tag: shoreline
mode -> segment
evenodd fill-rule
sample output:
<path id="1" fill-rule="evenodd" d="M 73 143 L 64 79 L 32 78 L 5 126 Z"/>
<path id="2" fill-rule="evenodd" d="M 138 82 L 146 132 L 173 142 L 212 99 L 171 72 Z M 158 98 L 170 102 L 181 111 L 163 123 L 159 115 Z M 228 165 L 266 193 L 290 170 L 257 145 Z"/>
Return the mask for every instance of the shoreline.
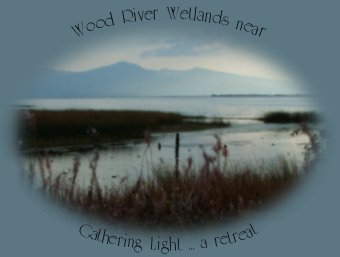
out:
<path id="1" fill-rule="evenodd" d="M 63 148 L 68 151 L 72 150 L 85 151 L 92 149 L 95 147 L 105 148 L 126 140 L 145 140 L 146 132 L 154 134 L 159 133 L 174 133 L 202 131 L 211 129 L 226 128 L 231 127 L 233 119 L 229 119 L 220 117 L 191 116 L 173 112 L 130 110 L 113 110 L 109 111 L 101 110 L 38 110 L 26 109 L 18 112 L 18 141 L 21 151 L 36 152 L 46 150 L 46 148 Z M 310 123 L 318 123 L 320 120 L 320 115 L 315 112 L 295 112 L 274 111 L 265 113 L 262 117 L 251 119 L 246 119 L 260 122 L 264 125 L 269 124 L 287 124 Z"/>
<path id="2" fill-rule="evenodd" d="M 82 111 L 78 110 L 54 111 L 41 111 L 27 109 L 19 112 L 19 140 L 23 149 L 54 147 L 111 144 L 123 140 L 137 139 L 141 140 L 145 137 L 145 133 L 158 133 L 181 132 L 196 131 L 217 128 L 230 127 L 230 122 L 224 122 L 221 118 L 209 118 L 201 116 L 188 116 L 177 113 L 170 112 L 150 111 L 136 111 L 124 110 L 104 111 L 86 110 Z"/>

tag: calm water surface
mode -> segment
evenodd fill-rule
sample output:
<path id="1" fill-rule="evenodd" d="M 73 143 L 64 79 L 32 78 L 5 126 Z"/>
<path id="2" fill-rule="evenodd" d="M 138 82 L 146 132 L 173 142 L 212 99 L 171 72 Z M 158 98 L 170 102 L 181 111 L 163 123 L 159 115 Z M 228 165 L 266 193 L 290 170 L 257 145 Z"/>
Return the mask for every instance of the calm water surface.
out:
<path id="1" fill-rule="evenodd" d="M 176 112 L 189 115 L 201 115 L 209 117 L 220 117 L 230 121 L 233 125 L 228 128 L 213 129 L 193 132 L 184 132 L 180 134 L 180 165 L 185 167 L 188 158 L 192 158 L 194 166 L 199 168 L 202 164 L 202 155 L 203 151 L 213 155 L 212 148 L 216 141 L 214 135 L 220 136 L 223 143 L 228 146 L 229 152 L 228 165 L 237 164 L 257 165 L 264 162 L 274 162 L 279 155 L 301 162 L 303 157 L 303 148 L 309 139 L 303 135 L 292 137 L 291 132 L 297 128 L 297 124 L 265 124 L 254 119 L 269 111 L 303 111 L 318 110 L 317 106 L 313 105 L 312 97 L 149 97 L 137 98 L 87 99 L 59 99 L 27 100 L 19 103 L 23 105 L 28 105 L 35 109 L 61 110 L 66 109 L 122 110 L 152 110 Z M 174 166 L 175 160 L 174 152 L 175 144 L 175 133 L 161 133 L 152 135 L 152 142 L 149 149 L 142 140 L 128 140 L 120 142 L 115 142 L 108 148 L 100 151 L 100 157 L 97 170 L 99 179 L 102 186 L 108 186 L 119 183 L 122 178 L 127 177 L 129 181 L 133 181 L 141 174 L 145 175 L 146 171 L 152 166 L 163 165 Z M 61 172 L 66 172 L 71 176 L 74 156 L 80 158 L 81 165 L 78 180 L 78 184 L 82 186 L 88 185 L 90 176 L 89 162 L 93 158 L 94 152 L 83 153 L 68 151 L 62 154 L 51 157 L 53 176 L 57 176 Z M 39 166 L 34 156 L 24 157 L 23 164 L 28 170 L 29 160 L 34 160 L 37 171 Z"/>
<path id="2" fill-rule="evenodd" d="M 78 109 L 109 110 L 154 110 L 176 112 L 189 115 L 201 115 L 209 117 L 242 118 L 256 118 L 269 111 L 279 110 L 290 111 L 303 111 L 316 109 L 315 100 L 311 97 L 297 96 L 287 97 L 256 97 L 252 96 L 246 97 L 217 97 L 203 96 L 201 97 L 140 97 L 118 98 L 96 99 L 36 99 L 21 101 L 20 104 L 30 105 L 35 109 L 62 110 L 67 109 Z"/>

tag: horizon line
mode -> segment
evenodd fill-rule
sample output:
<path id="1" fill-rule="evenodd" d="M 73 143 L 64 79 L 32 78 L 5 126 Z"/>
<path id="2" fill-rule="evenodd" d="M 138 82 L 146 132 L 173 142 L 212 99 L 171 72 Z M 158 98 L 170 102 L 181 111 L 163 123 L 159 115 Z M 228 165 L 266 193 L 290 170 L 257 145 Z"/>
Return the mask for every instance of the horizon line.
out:
<path id="1" fill-rule="evenodd" d="M 86 97 L 77 96 L 55 97 L 39 97 L 21 98 L 16 100 L 33 100 L 37 99 L 41 100 L 46 99 L 46 100 L 51 99 L 100 99 L 121 98 L 147 98 L 168 97 L 221 97 L 296 97 L 300 96 L 305 97 L 315 96 L 312 94 L 258 94 L 240 93 L 242 94 L 237 93 L 235 93 L 230 94 L 219 94 L 197 95 L 132 95 L 110 96 L 102 97 L 96 96 L 90 97 L 86 96 Z"/>

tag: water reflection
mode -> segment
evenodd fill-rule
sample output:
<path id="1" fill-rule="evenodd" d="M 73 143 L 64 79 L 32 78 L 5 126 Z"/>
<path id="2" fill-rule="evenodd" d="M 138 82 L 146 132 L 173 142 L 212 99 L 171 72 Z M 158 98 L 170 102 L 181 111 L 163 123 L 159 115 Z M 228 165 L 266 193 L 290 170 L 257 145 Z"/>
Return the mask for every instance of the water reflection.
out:
<path id="1" fill-rule="evenodd" d="M 214 135 L 218 135 L 229 150 L 228 165 L 238 164 L 258 166 L 258 162 L 271 162 L 280 155 L 301 164 L 303 159 L 303 146 L 308 143 L 308 138 L 304 135 L 292 136 L 291 132 L 298 126 L 293 124 L 271 125 L 253 121 L 247 122 L 243 121 L 228 128 L 180 133 L 179 164 L 181 168 L 187 165 L 188 159 L 193 159 L 193 167 L 200 168 L 204 161 L 202 157 L 203 150 L 208 154 L 213 155 L 213 146 L 216 142 Z M 175 133 L 152 134 L 152 139 L 149 149 L 143 140 L 129 140 L 117 142 L 110 142 L 105 146 L 99 147 L 99 159 L 97 169 L 98 182 L 103 187 L 117 186 L 123 180 L 127 183 L 133 183 L 140 175 L 147 176 L 152 167 L 159 165 L 175 167 Z M 72 176 L 72 169 L 75 157 L 79 160 L 80 164 L 77 184 L 81 187 L 87 187 L 90 181 L 91 171 L 89 164 L 94 155 L 94 150 L 82 151 L 64 147 L 49 149 L 48 160 L 51 164 L 52 180 L 62 173 L 66 176 Z M 36 171 L 40 170 L 38 154 L 32 152 L 25 155 L 24 164 L 26 170 L 30 169 L 29 165 L 33 165 Z M 41 181 L 40 173 L 36 172 L 35 182 L 38 186 Z"/>

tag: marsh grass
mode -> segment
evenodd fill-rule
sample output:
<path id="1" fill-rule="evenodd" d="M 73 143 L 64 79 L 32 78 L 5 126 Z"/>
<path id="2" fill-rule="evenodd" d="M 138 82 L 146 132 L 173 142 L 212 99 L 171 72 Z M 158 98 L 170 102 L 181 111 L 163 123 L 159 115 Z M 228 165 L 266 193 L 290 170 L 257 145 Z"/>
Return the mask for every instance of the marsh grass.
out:
<path id="1" fill-rule="evenodd" d="M 181 166 L 178 161 L 180 156 L 180 134 L 176 133 L 174 153 L 176 163 L 156 165 L 153 161 L 150 144 L 152 139 L 150 130 L 164 129 L 164 126 L 172 125 L 183 122 L 183 117 L 176 114 L 167 114 L 155 112 L 111 112 L 80 112 L 76 111 L 58 112 L 49 117 L 50 112 L 38 111 L 25 116 L 35 118 L 27 123 L 28 134 L 33 140 L 46 134 L 48 138 L 55 134 L 78 133 L 91 126 L 87 136 L 92 140 L 97 140 L 98 134 L 97 129 L 103 131 L 110 128 L 116 133 L 135 133 L 144 138 L 146 146 L 142 159 L 146 164 L 147 170 L 139 175 L 135 182 L 129 184 L 128 177 L 123 177 L 117 185 L 108 187 L 100 185 L 97 173 L 98 162 L 100 161 L 100 153 L 96 147 L 88 164 L 91 172 L 88 186 L 79 186 L 80 165 L 88 165 L 80 162 L 79 156 L 74 158 L 72 169 L 54 174 L 51 157 L 46 153 L 40 153 L 36 156 L 37 162 L 30 161 L 26 174 L 29 181 L 33 184 L 40 178 L 39 188 L 43 193 L 57 202 L 81 213 L 100 218 L 110 222 L 124 222 L 130 224 L 146 225 L 154 227 L 186 227 L 220 221 L 229 222 L 238 217 L 267 205 L 296 183 L 299 179 L 310 167 L 315 158 L 319 154 L 320 142 L 318 134 L 311 130 L 306 123 L 302 123 L 299 129 L 293 131 L 292 135 L 305 134 L 309 139 L 309 143 L 305 148 L 303 164 L 299 165 L 297 161 L 279 157 L 257 165 L 230 163 L 228 146 L 224 144 L 219 136 L 215 135 L 215 144 L 211 146 L 213 151 L 209 155 L 202 146 L 202 167 L 195 167 L 192 159 L 188 158 L 186 164 Z"/>
<path id="2" fill-rule="evenodd" d="M 26 110 L 19 114 L 19 136 L 25 148 L 56 146 L 67 146 L 87 144 L 94 144 L 105 143 L 120 140 L 138 138 L 143 138 L 144 130 L 149 128 L 154 132 L 190 131 L 230 126 L 230 124 L 218 119 L 208 121 L 202 117 L 191 117 L 169 112 L 145 111 L 113 111 L 71 110 L 55 111 L 33 110 Z"/>
<path id="3" fill-rule="evenodd" d="M 88 164 L 91 169 L 91 178 L 88 187 L 78 187 L 77 182 L 80 164 L 78 158 L 74 159 L 72 171 L 68 173 L 64 172 L 53 178 L 51 173 L 46 171 L 48 156 L 40 155 L 39 160 L 40 165 L 37 171 L 41 172 L 42 183 L 41 190 L 50 197 L 58 202 L 68 206 L 72 209 L 84 214 L 111 222 L 123 222 L 129 224 L 147 225 L 154 227 L 187 227 L 221 221 L 227 222 L 266 205 L 276 198 L 298 181 L 301 171 L 296 162 L 280 157 L 257 166 L 245 165 L 233 165 L 228 162 L 228 153 L 219 138 L 216 135 L 216 143 L 213 147 L 214 155 L 208 155 L 202 148 L 202 157 L 205 163 L 199 168 L 195 168 L 190 158 L 186 164 L 178 168 L 168 164 L 150 165 L 150 170 L 147 176 L 140 175 L 134 183 L 127 183 L 127 177 L 122 178 L 118 186 L 106 187 L 101 187 L 98 181 L 97 172 L 97 164 L 100 158 L 99 152 L 95 150 L 93 157 Z"/>
<path id="4" fill-rule="evenodd" d="M 258 119 L 266 123 L 314 123 L 319 121 L 320 117 L 317 113 L 313 112 L 291 112 L 279 111 L 275 111 L 273 112 L 269 112 L 263 115 L 264 116 Z"/>

